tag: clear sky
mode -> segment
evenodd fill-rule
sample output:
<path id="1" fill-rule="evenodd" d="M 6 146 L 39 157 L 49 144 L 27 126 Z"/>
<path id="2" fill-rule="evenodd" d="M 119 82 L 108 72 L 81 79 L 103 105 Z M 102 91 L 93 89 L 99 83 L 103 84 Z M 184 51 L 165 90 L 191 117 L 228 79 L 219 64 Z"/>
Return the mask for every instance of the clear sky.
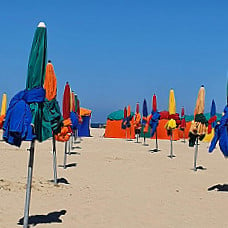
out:
<path id="1" fill-rule="evenodd" d="M 45 21 L 48 31 L 48 59 L 51 59 L 54 66 L 58 82 L 58 99 L 61 104 L 65 82 L 69 81 L 71 87 L 79 96 L 82 106 L 93 110 L 93 122 L 105 122 L 108 114 L 130 104 L 135 111 L 135 105 L 138 100 L 142 108 L 143 99 L 146 98 L 151 111 L 151 101 L 153 93 L 157 93 L 158 107 L 159 111 L 167 109 L 169 92 L 170 88 L 174 88 L 178 113 L 183 105 L 187 114 L 193 114 L 197 94 L 201 84 L 205 84 L 206 94 L 205 112 L 209 112 L 212 99 L 215 99 L 218 113 L 222 111 L 226 102 L 226 84 L 228 68 L 228 1 L 224 0 L 178 0 L 136 0 L 74 0 L 70 1 L 64 0 L 16 1 L 0 1 L 0 25 L 1 29 L 0 58 L 1 79 L 0 84 L 0 93 L 6 92 L 10 98 L 19 91 L 25 88 L 28 58 L 35 29 L 39 21 Z"/>

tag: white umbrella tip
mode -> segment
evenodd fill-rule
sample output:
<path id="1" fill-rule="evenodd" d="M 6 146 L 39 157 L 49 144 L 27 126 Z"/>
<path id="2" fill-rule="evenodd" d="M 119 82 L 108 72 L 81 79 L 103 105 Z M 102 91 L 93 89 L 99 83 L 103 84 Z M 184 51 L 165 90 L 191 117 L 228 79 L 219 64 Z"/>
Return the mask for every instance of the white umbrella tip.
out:
<path id="1" fill-rule="evenodd" d="M 44 27 L 45 29 L 46 26 L 44 22 L 40 22 L 38 25 L 38 27 Z"/>

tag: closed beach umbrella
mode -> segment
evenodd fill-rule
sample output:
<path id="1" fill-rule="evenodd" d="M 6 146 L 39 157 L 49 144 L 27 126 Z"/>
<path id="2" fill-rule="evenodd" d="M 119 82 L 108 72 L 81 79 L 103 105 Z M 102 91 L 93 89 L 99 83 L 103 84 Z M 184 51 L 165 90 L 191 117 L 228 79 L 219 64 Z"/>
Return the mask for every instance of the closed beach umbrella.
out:
<path id="1" fill-rule="evenodd" d="M 125 106 L 124 111 L 124 118 L 127 118 L 127 108 Z"/>
<path id="2" fill-rule="evenodd" d="M 154 93 L 152 100 L 152 108 L 153 112 L 156 112 L 157 110 L 157 99 L 155 94 Z"/>
<path id="3" fill-rule="evenodd" d="M 63 116 L 64 120 L 65 120 L 69 118 L 70 118 L 70 99 L 71 95 L 69 83 L 67 81 L 65 87 L 64 91 L 63 100 L 62 106 Z"/>
<path id="4" fill-rule="evenodd" d="M 205 101 L 205 89 L 203 85 L 202 85 L 200 89 L 199 90 L 198 94 L 195 108 L 194 113 L 194 117 L 197 114 L 202 114 L 204 113 Z"/>
<path id="5" fill-rule="evenodd" d="M 55 134 L 59 132 L 61 130 L 60 128 L 62 125 L 62 117 L 58 103 L 56 100 L 57 90 L 57 80 L 55 75 L 54 68 L 50 60 L 49 60 L 47 65 L 46 67 L 46 71 L 44 84 L 44 88 L 46 92 L 46 99 L 49 101 L 45 102 L 45 103 L 49 111 L 49 119 L 50 119 L 53 136 L 52 135 L 53 143 L 53 161 L 54 179 L 54 183 L 56 186 L 57 182 L 57 177 L 56 158 L 56 149 Z"/>
<path id="6" fill-rule="evenodd" d="M 2 97 L 1 112 L 1 116 L 2 116 L 6 114 L 7 104 L 7 97 L 6 93 L 3 93 Z"/>
<path id="7" fill-rule="evenodd" d="M 159 151 L 158 146 L 157 131 L 158 121 L 160 117 L 160 115 L 157 111 L 157 98 L 155 94 L 154 94 L 152 98 L 152 118 L 150 122 L 151 130 L 151 136 L 153 137 L 155 131 L 156 143 L 156 148 L 151 151 L 156 152 L 158 152 Z"/>
<path id="8" fill-rule="evenodd" d="M 147 145 L 146 143 L 146 139 L 145 134 L 148 130 L 148 126 L 149 126 L 147 122 L 148 112 L 146 99 L 144 99 L 143 104 L 143 113 L 142 124 L 144 127 L 143 134 L 144 132 L 144 144 L 142 145 Z"/>
<path id="9" fill-rule="evenodd" d="M 136 106 L 136 112 L 138 115 L 139 111 L 139 103 L 137 103 Z"/>
<path id="10" fill-rule="evenodd" d="M 45 74 L 46 62 L 47 37 L 47 32 L 45 24 L 42 22 L 40 22 L 37 28 L 34 36 L 29 58 L 28 67 L 26 86 L 26 90 L 31 90 L 35 88 L 43 87 Z M 28 226 L 29 209 L 31 192 L 32 174 L 33 169 L 34 153 L 34 145 L 35 141 L 33 140 L 31 143 L 30 151 L 30 155 L 28 167 L 27 189 L 26 190 L 26 198 L 24 214 L 24 228 L 27 228 Z M 39 130 L 42 128 L 42 103 L 32 103 L 30 106 L 32 113 L 33 119 L 32 123 L 34 124 L 35 133 L 38 139 L 43 138 L 39 134 L 43 131 Z"/>
<path id="11" fill-rule="evenodd" d="M 210 117 L 212 117 L 216 116 L 216 107 L 214 99 L 212 101 L 210 113 Z M 214 128 L 216 124 L 215 120 L 212 124 L 212 128 Z"/>
<path id="12" fill-rule="evenodd" d="M 173 89 L 170 90 L 169 99 L 169 115 L 177 114 L 176 113 L 176 104 L 175 100 L 174 91 Z"/>
<path id="13" fill-rule="evenodd" d="M 194 112 L 194 122 L 197 123 L 196 133 L 194 145 L 195 144 L 194 162 L 194 166 L 193 170 L 196 171 L 197 171 L 197 165 L 196 167 L 198 152 L 198 141 L 199 137 L 203 136 L 202 138 L 202 140 L 206 133 L 206 121 L 207 123 L 205 116 L 203 115 L 205 106 L 205 89 L 203 85 L 202 85 L 199 90 L 196 102 L 196 104 Z M 194 137 L 191 137 L 190 135 L 190 139 Z M 190 130 L 191 132 L 191 127 Z"/>
<path id="14" fill-rule="evenodd" d="M 46 71 L 44 84 L 44 88 L 46 92 L 46 97 L 49 101 L 56 98 L 57 90 L 57 80 L 55 75 L 54 68 L 50 60 L 49 60 L 47 65 L 46 67 Z"/>
<path id="15" fill-rule="evenodd" d="M 169 115 L 173 115 L 176 114 L 176 103 L 175 98 L 174 91 L 175 90 L 171 89 L 169 95 Z M 170 153 L 169 157 L 171 158 L 176 157 L 173 154 L 173 146 L 172 133 L 172 129 L 176 127 L 176 121 L 172 119 L 170 121 L 169 119 L 168 125 L 170 129 L 169 128 L 170 132 Z"/>
<path id="16" fill-rule="evenodd" d="M 2 98 L 1 110 L 0 121 L 0 130 L 3 126 L 3 123 L 5 118 L 7 106 L 7 97 L 6 93 L 3 93 Z"/>

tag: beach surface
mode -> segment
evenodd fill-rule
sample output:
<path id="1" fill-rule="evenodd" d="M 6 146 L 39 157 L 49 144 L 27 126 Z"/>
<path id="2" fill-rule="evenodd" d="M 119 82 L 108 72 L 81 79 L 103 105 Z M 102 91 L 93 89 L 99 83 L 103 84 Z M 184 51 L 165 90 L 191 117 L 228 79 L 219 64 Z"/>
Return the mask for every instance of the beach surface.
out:
<path id="1" fill-rule="evenodd" d="M 173 147 L 175 158 L 171 159 L 168 156 L 170 152 L 170 142 L 166 140 L 159 140 L 159 152 L 154 153 L 150 150 L 155 148 L 155 140 L 147 139 L 148 146 L 144 146 L 134 140 L 103 138 L 104 129 L 91 129 L 92 137 L 82 138 L 82 142 L 74 144 L 73 154 L 67 156 L 67 169 L 62 169 L 64 150 L 64 143 L 57 142 L 57 153 L 58 177 L 60 181 L 57 187 L 51 182 L 53 178 L 52 149 L 52 140 L 35 144 L 35 154 L 30 212 L 32 227 L 100 228 L 145 228 L 167 228 L 218 227 L 222 228 L 228 227 L 227 213 L 228 209 L 228 162 L 223 156 L 218 147 L 212 154 L 207 153 L 209 144 L 200 142 L 197 164 L 200 168 L 196 171 L 192 171 L 193 165 L 194 148 L 189 148 L 187 142 L 177 141 L 173 142 Z M 29 142 L 23 142 L 20 149 L 0 141 L 0 228 L 24 227 L 18 224 L 23 217 L 26 185 Z"/>

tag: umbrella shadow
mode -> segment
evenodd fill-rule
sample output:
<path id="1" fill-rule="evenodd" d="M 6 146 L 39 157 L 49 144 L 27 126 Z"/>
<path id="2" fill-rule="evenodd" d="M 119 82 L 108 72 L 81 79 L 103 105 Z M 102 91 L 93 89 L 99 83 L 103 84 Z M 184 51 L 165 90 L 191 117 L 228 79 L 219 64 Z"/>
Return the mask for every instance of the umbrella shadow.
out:
<path id="1" fill-rule="evenodd" d="M 51 212 L 46 215 L 37 215 L 29 216 L 28 224 L 34 226 L 36 226 L 38 224 L 43 224 L 58 223 L 62 223 L 62 219 L 61 221 L 60 216 L 65 215 L 67 211 L 66 210 L 63 210 L 59 211 Z M 19 225 L 23 225 L 23 221 L 24 217 L 20 219 L 19 220 L 17 224 Z"/>
<path id="2" fill-rule="evenodd" d="M 145 143 L 141 144 L 144 146 L 149 146 L 149 144 Z"/>
<path id="3" fill-rule="evenodd" d="M 79 146 L 72 146 L 72 149 L 83 149 Z"/>
<path id="4" fill-rule="evenodd" d="M 166 157 L 169 157 L 171 159 L 177 157 L 174 155 L 169 155 Z"/>
<path id="5" fill-rule="evenodd" d="M 197 166 L 195 170 L 194 167 L 192 170 L 196 171 L 199 170 L 207 170 L 207 168 L 202 166 Z"/>
<path id="6" fill-rule="evenodd" d="M 152 153 L 156 153 L 162 150 L 158 149 L 154 148 L 156 149 L 152 149 L 148 151 Z"/>
<path id="7" fill-rule="evenodd" d="M 62 184 L 66 184 L 66 185 L 70 184 L 67 179 L 63 178 L 58 178 L 57 180 L 57 184 L 60 184 L 58 183 Z M 49 181 L 53 183 L 54 181 L 55 180 L 51 180 Z"/>
<path id="8" fill-rule="evenodd" d="M 67 164 L 66 167 L 66 168 L 75 167 L 77 166 L 77 163 L 69 163 L 71 164 Z M 58 167 L 65 167 L 63 165 L 59 165 Z"/>
<path id="9" fill-rule="evenodd" d="M 222 184 L 224 185 L 220 184 L 219 184 L 212 186 L 208 188 L 208 191 L 210 191 L 214 190 L 219 191 L 228 192 L 228 184 Z"/>
<path id="10" fill-rule="evenodd" d="M 70 155 L 80 155 L 80 153 L 76 152 L 68 152 L 65 154 Z"/>

